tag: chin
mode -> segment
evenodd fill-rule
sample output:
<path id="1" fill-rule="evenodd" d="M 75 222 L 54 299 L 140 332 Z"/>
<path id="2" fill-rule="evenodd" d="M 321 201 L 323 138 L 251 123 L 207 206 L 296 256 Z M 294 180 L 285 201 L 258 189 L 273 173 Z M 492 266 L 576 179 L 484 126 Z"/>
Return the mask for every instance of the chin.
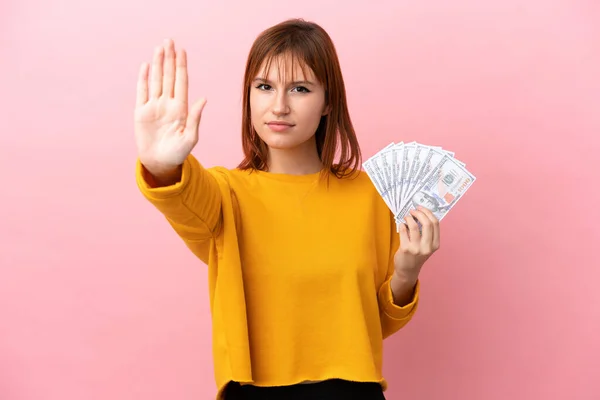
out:
<path id="1" fill-rule="evenodd" d="M 300 137 L 292 133 L 284 133 L 264 132 L 260 132 L 259 136 L 266 144 L 269 148 L 281 150 L 287 150 L 295 148 L 302 145 L 311 138 Z"/>
<path id="2" fill-rule="evenodd" d="M 282 140 L 270 140 L 264 142 L 267 144 L 268 148 L 279 150 L 288 150 L 293 149 L 298 147 L 303 144 L 301 142 Z"/>

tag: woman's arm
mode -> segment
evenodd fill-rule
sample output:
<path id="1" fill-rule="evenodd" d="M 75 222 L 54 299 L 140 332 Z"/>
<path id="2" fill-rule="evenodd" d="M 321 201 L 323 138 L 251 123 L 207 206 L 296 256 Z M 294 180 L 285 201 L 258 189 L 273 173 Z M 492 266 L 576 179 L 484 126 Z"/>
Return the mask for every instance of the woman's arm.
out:
<path id="1" fill-rule="evenodd" d="M 419 297 L 419 281 L 417 281 L 406 297 L 399 304 L 395 301 L 392 287 L 393 275 L 388 278 L 380 288 L 378 295 L 380 310 L 380 315 L 383 338 L 387 338 L 405 326 L 413 317 L 417 309 Z"/>
<path id="2" fill-rule="evenodd" d="M 400 244 L 399 236 L 396 232 L 395 227 L 395 223 L 392 215 L 390 225 L 390 251 L 387 266 L 386 277 L 378 292 L 378 299 L 380 311 L 380 316 L 383 338 L 388 337 L 402 328 L 411 320 L 417 309 L 419 297 L 419 282 L 417 278 L 411 280 L 402 278 L 396 274 L 395 261 L 395 256 Z"/>
<path id="3" fill-rule="evenodd" d="M 216 177 L 208 170 L 203 167 L 194 156 L 190 154 L 181 166 L 179 176 L 174 172 L 170 175 L 165 175 L 157 177 L 149 173 L 138 159 L 136 169 L 136 179 L 138 187 L 145 198 L 163 214 L 169 223 L 190 249 L 205 263 L 208 258 L 206 243 L 218 232 L 222 220 L 221 193 Z"/>

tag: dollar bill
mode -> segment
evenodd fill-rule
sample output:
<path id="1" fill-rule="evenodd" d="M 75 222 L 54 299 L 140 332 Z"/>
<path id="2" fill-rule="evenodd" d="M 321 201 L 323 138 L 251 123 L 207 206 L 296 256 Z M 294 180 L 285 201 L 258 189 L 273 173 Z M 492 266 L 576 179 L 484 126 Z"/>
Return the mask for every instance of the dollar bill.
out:
<path id="1" fill-rule="evenodd" d="M 423 206 L 431 211 L 440 222 L 456 204 L 468 190 L 476 180 L 476 177 L 472 174 L 462 165 L 453 158 L 445 154 L 440 162 L 428 173 L 423 182 L 416 187 L 411 193 L 407 201 L 405 201 L 402 207 L 395 216 L 396 222 L 404 223 L 408 213 L 419 206 Z"/>
<path id="2" fill-rule="evenodd" d="M 363 164 L 363 168 L 370 178 L 376 189 L 386 204 L 390 209 L 394 209 L 396 207 L 392 192 L 394 189 L 392 180 L 388 178 L 388 173 L 383 171 L 384 162 L 380 160 L 387 155 L 385 155 L 386 150 L 387 150 L 396 144 L 391 143 L 379 152 L 365 161 Z"/>
<path id="3" fill-rule="evenodd" d="M 424 178 L 438 165 L 447 154 L 441 148 L 428 146 L 427 147 L 423 146 L 423 150 L 419 153 L 422 155 L 422 159 L 420 158 L 418 162 L 419 164 L 418 169 L 414 177 L 410 180 L 408 189 L 405 193 L 405 195 L 402 200 L 402 204 L 409 200 L 417 185 L 423 182 Z"/>

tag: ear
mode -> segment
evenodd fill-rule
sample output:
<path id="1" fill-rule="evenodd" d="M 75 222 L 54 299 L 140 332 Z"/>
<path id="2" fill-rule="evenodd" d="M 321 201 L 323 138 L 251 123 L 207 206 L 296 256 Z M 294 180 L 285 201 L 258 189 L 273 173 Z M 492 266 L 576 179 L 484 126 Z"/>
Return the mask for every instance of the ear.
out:
<path id="1" fill-rule="evenodd" d="M 326 105 L 322 113 L 322 116 L 324 116 L 330 113 L 331 109 L 331 106 L 330 105 Z"/>

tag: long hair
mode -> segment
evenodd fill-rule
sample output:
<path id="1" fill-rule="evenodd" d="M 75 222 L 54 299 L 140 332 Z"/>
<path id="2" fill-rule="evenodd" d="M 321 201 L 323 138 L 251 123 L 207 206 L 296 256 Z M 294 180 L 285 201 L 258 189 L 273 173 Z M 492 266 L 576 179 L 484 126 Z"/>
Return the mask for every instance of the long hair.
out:
<path id="1" fill-rule="evenodd" d="M 360 147 L 349 114 L 344 83 L 336 50 L 330 37 L 324 29 L 315 23 L 297 19 L 291 19 L 282 22 L 264 31 L 257 37 L 250 50 L 246 64 L 243 87 L 242 142 L 244 158 L 238 166 L 239 169 L 267 170 L 268 147 L 256 132 L 252 124 L 249 98 L 253 80 L 259 72 L 264 62 L 267 72 L 273 59 L 280 55 L 291 55 L 292 63 L 298 60 L 303 72 L 307 66 L 313 71 L 316 77 L 325 88 L 325 103 L 329 110 L 321 119 L 315 134 L 318 155 L 323 165 L 322 177 L 328 177 L 330 172 L 339 178 L 350 176 L 359 169 L 362 163 Z"/>

